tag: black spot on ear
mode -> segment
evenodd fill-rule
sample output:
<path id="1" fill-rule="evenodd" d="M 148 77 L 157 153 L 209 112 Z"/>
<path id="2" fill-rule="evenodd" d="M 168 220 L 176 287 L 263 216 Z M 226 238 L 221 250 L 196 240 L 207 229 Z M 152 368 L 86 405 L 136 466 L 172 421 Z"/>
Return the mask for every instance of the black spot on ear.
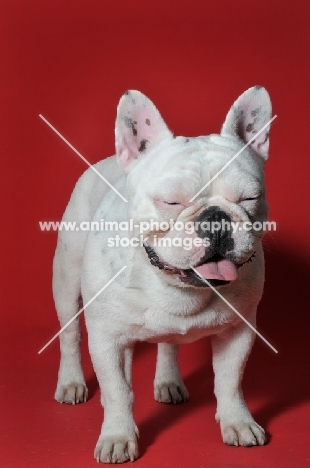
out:
<path id="1" fill-rule="evenodd" d="M 125 125 L 129 128 L 131 128 L 134 136 L 138 135 L 137 134 L 137 131 L 131 118 L 126 116 L 123 118 Z"/>
<path id="2" fill-rule="evenodd" d="M 243 110 L 239 108 L 233 107 L 233 109 L 236 115 L 236 119 L 237 121 L 241 120 L 244 115 L 244 111 Z"/>
<path id="3" fill-rule="evenodd" d="M 246 132 L 247 132 L 249 133 L 254 131 L 254 123 L 249 123 L 246 128 Z"/>
<path id="4" fill-rule="evenodd" d="M 257 86 L 256 84 L 255 89 L 258 90 L 262 89 L 262 86 L 258 85 Z"/>
<path id="5" fill-rule="evenodd" d="M 128 90 L 123 94 L 126 96 L 130 97 L 131 99 L 132 104 L 135 104 L 136 100 L 131 96 L 131 92 Z"/>
<path id="6" fill-rule="evenodd" d="M 140 152 L 141 152 L 145 151 L 148 141 L 149 140 L 144 139 L 142 140 L 141 140 L 139 149 L 137 150 Z"/>
<path id="7" fill-rule="evenodd" d="M 255 117 L 256 116 L 257 116 L 260 110 L 261 109 L 257 108 L 252 111 L 251 112 L 251 116 Z"/>
<path id="8" fill-rule="evenodd" d="M 150 120 L 147 118 L 145 121 L 146 125 L 150 126 Z"/>
<path id="9" fill-rule="evenodd" d="M 189 138 L 186 138 L 185 143 L 188 143 L 189 142 Z"/>
<path id="10" fill-rule="evenodd" d="M 133 127 L 132 126 L 132 119 L 126 116 L 123 118 L 125 125 L 129 128 Z"/>

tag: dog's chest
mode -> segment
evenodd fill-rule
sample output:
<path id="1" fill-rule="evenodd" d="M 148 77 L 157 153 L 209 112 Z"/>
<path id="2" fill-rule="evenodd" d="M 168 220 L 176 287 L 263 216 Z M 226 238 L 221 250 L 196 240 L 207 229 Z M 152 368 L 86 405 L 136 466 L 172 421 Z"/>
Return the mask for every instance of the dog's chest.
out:
<path id="1" fill-rule="evenodd" d="M 145 341 L 154 342 L 159 342 L 163 341 L 178 344 L 192 342 L 197 340 L 203 337 L 220 331 L 220 329 L 224 329 L 231 320 L 231 315 L 226 309 L 226 311 L 215 308 L 206 308 L 202 311 L 188 315 L 184 315 L 173 313 L 164 308 L 163 309 L 151 307 L 144 314 L 144 325 L 139 329 L 137 338 Z"/>

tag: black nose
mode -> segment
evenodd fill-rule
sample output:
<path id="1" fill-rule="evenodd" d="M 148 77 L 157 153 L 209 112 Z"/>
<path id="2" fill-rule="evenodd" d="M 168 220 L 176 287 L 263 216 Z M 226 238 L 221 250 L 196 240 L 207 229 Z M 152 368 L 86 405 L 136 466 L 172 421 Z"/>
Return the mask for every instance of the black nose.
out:
<path id="1" fill-rule="evenodd" d="M 209 251 L 211 256 L 218 254 L 224 257 L 226 253 L 234 249 L 234 241 L 232 237 L 231 217 L 218 206 L 212 206 L 207 208 L 200 214 L 196 220 L 197 226 L 196 230 L 199 237 L 208 239 L 210 243 Z"/>

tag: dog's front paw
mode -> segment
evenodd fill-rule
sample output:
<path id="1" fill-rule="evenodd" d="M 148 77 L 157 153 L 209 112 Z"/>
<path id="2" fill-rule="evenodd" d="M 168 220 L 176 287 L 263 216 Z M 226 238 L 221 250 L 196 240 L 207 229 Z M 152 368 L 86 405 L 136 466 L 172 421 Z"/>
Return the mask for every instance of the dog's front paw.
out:
<path id="1" fill-rule="evenodd" d="M 110 463 L 123 463 L 129 461 L 134 462 L 138 457 L 138 446 L 136 438 L 134 440 L 128 437 L 124 436 L 116 436 L 114 437 L 100 437 L 98 441 L 96 446 L 94 455 L 97 461 L 97 462 Z"/>
<path id="2" fill-rule="evenodd" d="M 189 399 L 189 394 L 183 382 L 181 381 L 177 383 L 173 382 L 167 382 L 155 383 L 154 396 L 155 400 L 162 403 L 169 403 L 176 404 L 185 402 Z"/>
<path id="3" fill-rule="evenodd" d="M 64 385 L 59 385 L 56 390 L 55 397 L 56 400 L 61 403 L 65 403 L 74 405 L 80 403 L 87 401 L 88 393 L 88 389 L 84 383 L 79 383 L 74 382 Z"/>
<path id="4" fill-rule="evenodd" d="M 241 422 L 233 424 L 222 425 L 221 429 L 222 433 L 223 441 L 228 445 L 240 446 L 244 446 L 249 447 L 257 445 L 264 445 L 266 442 L 266 437 L 264 429 L 254 422 Z"/>

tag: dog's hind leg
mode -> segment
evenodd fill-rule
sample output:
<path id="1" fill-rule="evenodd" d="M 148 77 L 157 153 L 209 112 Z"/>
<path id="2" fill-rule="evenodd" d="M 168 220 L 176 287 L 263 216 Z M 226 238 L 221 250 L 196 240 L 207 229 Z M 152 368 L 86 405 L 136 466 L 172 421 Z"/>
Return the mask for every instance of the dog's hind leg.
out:
<path id="1" fill-rule="evenodd" d="M 166 343 L 158 343 L 158 349 L 156 371 L 154 383 L 154 396 L 155 400 L 164 403 L 171 403 L 175 404 L 185 402 L 189 399 L 189 394 L 182 380 L 177 359 L 178 345 Z"/>
<path id="2" fill-rule="evenodd" d="M 83 249 L 80 255 L 74 248 L 72 252 L 69 247 L 59 238 L 53 265 L 53 292 L 57 314 L 62 328 L 75 316 L 82 305 L 79 303 L 80 291 L 81 259 Z M 60 334 L 60 347 L 61 355 L 57 386 L 55 395 L 55 399 L 61 403 L 75 404 L 87 401 L 87 389 L 81 364 L 80 343 L 81 336 L 80 331 L 79 316 Z"/>

